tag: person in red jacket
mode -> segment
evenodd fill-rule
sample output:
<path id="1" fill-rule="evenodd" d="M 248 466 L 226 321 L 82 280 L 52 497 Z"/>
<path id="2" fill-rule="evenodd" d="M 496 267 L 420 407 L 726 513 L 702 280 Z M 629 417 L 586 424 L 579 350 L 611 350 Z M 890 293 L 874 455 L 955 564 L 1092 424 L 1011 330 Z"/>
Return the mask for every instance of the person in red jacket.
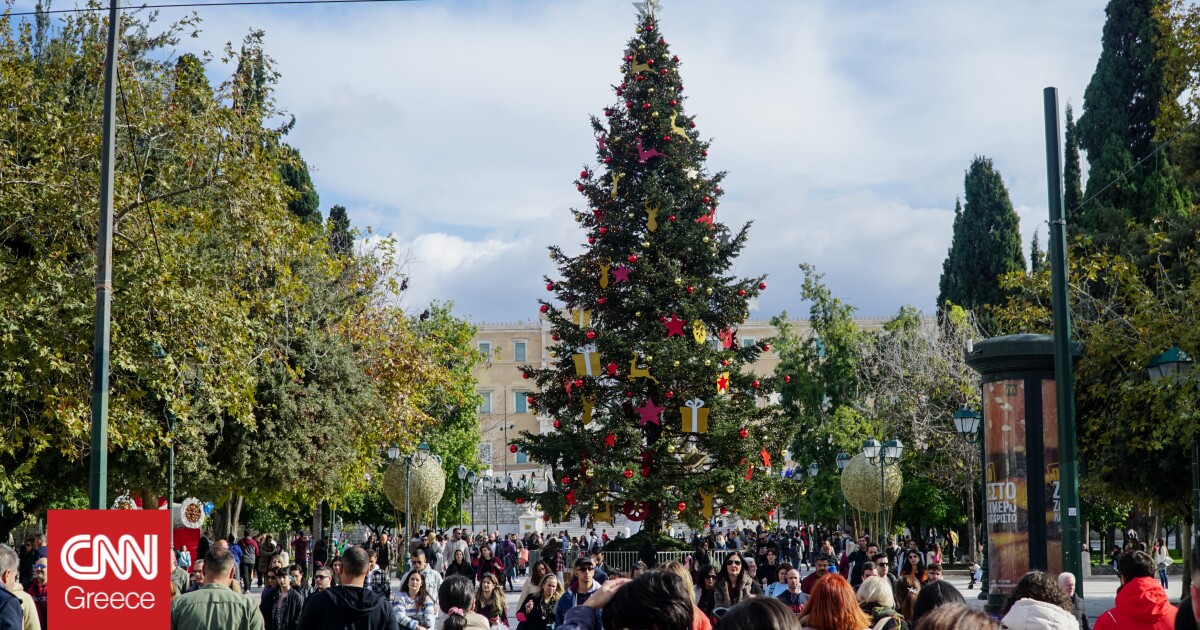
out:
<path id="1" fill-rule="evenodd" d="M 1169 603 L 1167 593 L 1154 576 L 1156 568 L 1153 558 L 1143 551 L 1130 551 L 1121 555 L 1118 561 L 1118 570 L 1121 583 L 1116 595 L 1115 606 L 1098 617 L 1093 628 L 1097 630 L 1170 630 L 1174 628 L 1177 609 Z"/>

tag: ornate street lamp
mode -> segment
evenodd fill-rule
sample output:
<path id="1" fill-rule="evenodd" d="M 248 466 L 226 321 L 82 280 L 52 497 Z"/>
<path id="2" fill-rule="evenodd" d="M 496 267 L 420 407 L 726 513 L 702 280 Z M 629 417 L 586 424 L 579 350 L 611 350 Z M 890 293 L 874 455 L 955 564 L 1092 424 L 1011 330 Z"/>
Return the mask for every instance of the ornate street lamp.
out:
<path id="1" fill-rule="evenodd" d="M 456 476 L 459 481 L 458 503 L 459 523 L 459 529 L 463 529 L 462 506 L 463 484 L 467 476 L 468 472 L 465 465 L 459 464 L 456 470 Z"/>
<path id="2" fill-rule="evenodd" d="M 986 468 L 983 464 L 986 457 L 986 446 L 982 434 L 981 414 L 973 409 L 964 407 L 955 411 L 953 415 L 953 422 L 957 433 L 965 438 L 968 444 L 974 444 L 977 440 L 980 445 L 981 469 L 983 488 L 981 515 L 986 515 Z M 968 538 L 969 551 L 968 558 L 974 558 L 976 551 L 974 503 L 972 499 L 969 503 L 969 526 L 970 530 Z M 989 590 L 987 584 L 987 546 L 985 541 L 983 546 L 985 551 L 980 561 L 982 573 L 980 599 L 987 599 Z M 986 541 L 987 530 L 986 525 L 980 528 Z M 973 477 L 970 467 L 970 462 L 968 457 L 968 478 Z M 975 577 L 971 575 L 972 583 Z"/>
<path id="3" fill-rule="evenodd" d="M 1170 384 L 1180 384 L 1186 381 L 1194 364 L 1193 358 L 1175 343 L 1169 349 L 1152 359 L 1147 369 L 1152 382 L 1158 384 L 1169 378 Z M 1193 504 L 1193 523 L 1200 523 L 1200 446 L 1195 435 L 1193 435 L 1191 451 L 1191 461 Z"/>
<path id="4" fill-rule="evenodd" d="M 884 529 L 886 521 L 886 467 L 899 461 L 902 456 L 904 447 L 900 440 L 890 440 L 883 444 L 873 438 L 863 444 L 863 453 L 872 465 L 878 464 L 881 472 L 881 505 L 879 525 L 876 535 L 878 540 L 882 540 L 884 536 Z"/>
<path id="5" fill-rule="evenodd" d="M 812 520 L 811 522 L 815 524 L 816 516 L 815 491 L 815 479 L 819 473 L 819 467 L 817 462 L 813 460 L 808 467 L 807 471 L 810 478 L 814 480 L 812 496 L 810 496 L 810 503 L 812 507 Z"/>
<path id="6" fill-rule="evenodd" d="M 476 527 L 475 512 L 475 500 L 477 476 L 473 471 L 468 471 L 465 478 L 467 487 L 471 488 L 472 492 L 471 497 L 471 511 L 472 529 Z"/>
<path id="7" fill-rule="evenodd" d="M 845 469 L 851 459 L 851 457 L 848 453 L 842 452 L 837 455 L 836 460 L 837 467 L 840 475 Z M 847 525 L 846 504 L 846 500 L 844 492 L 842 494 L 842 517 L 841 519 L 842 531 L 845 531 Z"/>

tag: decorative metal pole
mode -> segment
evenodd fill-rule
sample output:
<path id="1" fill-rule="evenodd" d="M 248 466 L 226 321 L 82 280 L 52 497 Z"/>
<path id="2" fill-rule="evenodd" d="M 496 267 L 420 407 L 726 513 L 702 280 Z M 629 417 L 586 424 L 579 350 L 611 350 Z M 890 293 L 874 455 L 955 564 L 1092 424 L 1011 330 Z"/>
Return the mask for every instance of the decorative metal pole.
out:
<path id="1" fill-rule="evenodd" d="M 119 27 L 118 0 L 110 0 L 105 69 L 102 154 L 100 192 L 100 216 L 97 251 L 97 260 L 92 399 L 92 438 L 90 458 L 89 501 L 90 509 L 104 509 L 107 501 L 108 396 L 109 392 L 109 366 L 112 278 L 113 184 L 115 154 L 115 98 L 118 31 Z"/>
<path id="2" fill-rule="evenodd" d="M 1068 277 L 1061 165 L 1062 148 L 1059 127 L 1058 93 L 1056 88 L 1048 87 L 1044 89 L 1044 105 L 1049 207 L 1050 259 L 1055 350 L 1055 366 L 1059 462 L 1060 517 L 1062 524 L 1062 569 L 1077 576 L 1082 575 L 1082 558 L 1078 487 L 1078 466 L 1076 450 L 1076 427 L 1073 373 L 1073 357 L 1070 340 L 1071 326 L 1067 288 Z M 1076 593 L 1082 597 L 1082 578 L 1076 581 Z"/>

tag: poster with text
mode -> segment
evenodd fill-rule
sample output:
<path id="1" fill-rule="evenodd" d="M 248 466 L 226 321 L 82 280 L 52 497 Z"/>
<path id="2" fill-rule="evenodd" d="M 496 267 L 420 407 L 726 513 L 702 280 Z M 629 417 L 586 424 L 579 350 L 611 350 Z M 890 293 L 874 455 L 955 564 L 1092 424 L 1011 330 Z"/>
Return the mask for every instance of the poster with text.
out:
<path id="1" fill-rule="evenodd" d="M 1045 379 L 1041 381 L 1043 430 L 1043 447 L 1045 471 L 1045 498 L 1046 510 L 1047 570 L 1052 575 L 1056 575 L 1062 571 L 1062 531 L 1059 471 L 1059 442 L 1057 413 L 1056 380 Z"/>
<path id="2" fill-rule="evenodd" d="M 984 385 L 984 415 L 986 442 L 986 520 L 988 531 L 989 586 L 991 594 L 1007 596 L 1029 568 L 1029 538 L 1027 488 L 1025 381 L 1021 379 L 990 382 Z"/>

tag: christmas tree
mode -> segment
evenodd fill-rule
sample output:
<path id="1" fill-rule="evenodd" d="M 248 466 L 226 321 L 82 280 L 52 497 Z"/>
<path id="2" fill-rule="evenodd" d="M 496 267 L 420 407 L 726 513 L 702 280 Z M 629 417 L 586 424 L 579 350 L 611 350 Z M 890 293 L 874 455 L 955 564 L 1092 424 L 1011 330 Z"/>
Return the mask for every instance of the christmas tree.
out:
<path id="1" fill-rule="evenodd" d="M 553 361 L 545 370 L 523 365 L 524 376 L 536 382 L 536 392 L 528 398 L 532 411 L 554 419 L 555 431 L 537 435 L 524 432 L 512 446 L 550 469 L 550 487 L 509 491 L 509 499 L 538 502 L 550 520 L 565 520 L 573 513 L 608 522 L 621 513 L 655 533 L 671 518 L 699 527 L 716 515 L 732 511 L 747 518 L 768 519 L 781 500 L 782 480 L 771 472 L 772 457 L 779 466 L 784 446 L 790 438 L 770 394 L 777 389 L 775 378 L 758 378 L 746 369 L 760 354 L 770 350 L 769 342 L 741 345 L 736 328 L 748 316 L 748 302 L 767 288 L 763 278 L 738 278 L 729 274 L 732 264 L 747 241 L 748 223 L 735 233 L 716 219 L 724 174 L 706 171 L 709 142 L 699 139 L 694 118 L 685 113 L 679 58 L 672 55 L 660 32 L 654 2 L 642 2 L 636 32 L 622 56 L 622 81 L 613 88 L 620 102 L 592 119 L 599 167 L 585 166 L 576 183 L 588 207 L 572 211 L 588 242 L 581 255 L 567 257 L 557 245 L 549 248 L 562 279 L 545 278 L 552 299 L 542 300 L 541 311 L 551 324 Z"/>

